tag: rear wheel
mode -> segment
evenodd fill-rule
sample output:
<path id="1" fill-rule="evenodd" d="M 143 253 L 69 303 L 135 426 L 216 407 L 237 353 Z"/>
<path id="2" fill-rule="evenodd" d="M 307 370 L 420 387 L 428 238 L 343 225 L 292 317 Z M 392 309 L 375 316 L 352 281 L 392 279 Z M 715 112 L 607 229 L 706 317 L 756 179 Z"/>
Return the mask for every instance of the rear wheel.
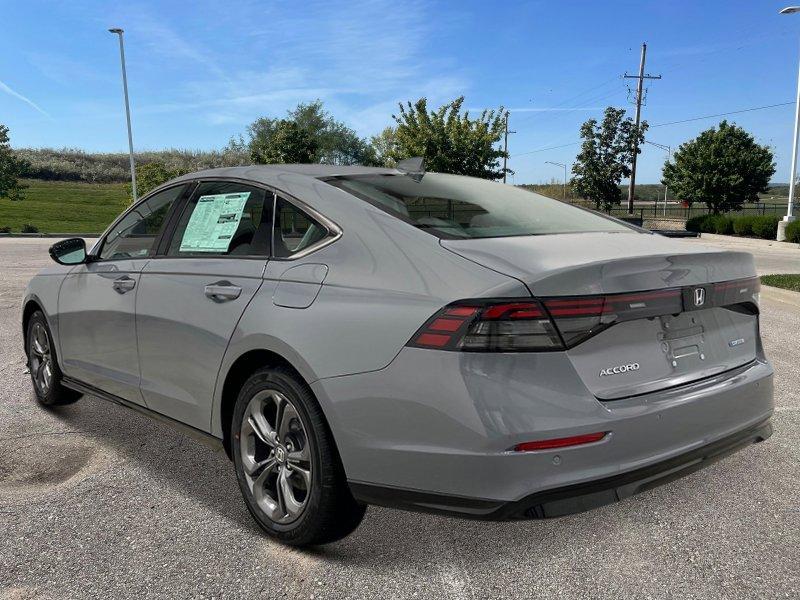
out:
<path id="1" fill-rule="evenodd" d="M 366 508 L 352 498 L 330 431 L 313 394 L 288 368 L 263 368 L 253 374 L 242 387 L 234 411 L 231 434 L 233 455 L 237 476 L 244 499 L 253 517 L 267 533 L 285 543 L 298 546 L 322 544 L 338 540 L 352 532 L 362 520 Z"/>
<path id="2" fill-rule="evenodd" d="M 33 388 L 38 401 L 43 405 L 50 406 L 69 404 L 79 400 L 81 394 L 62 385 L 63 375 L 59 367 L 51 333 L 45 317 L 41 311 L 36 311 L 31 317 L 27 326 L 27 349 L 28 362 Z"/>

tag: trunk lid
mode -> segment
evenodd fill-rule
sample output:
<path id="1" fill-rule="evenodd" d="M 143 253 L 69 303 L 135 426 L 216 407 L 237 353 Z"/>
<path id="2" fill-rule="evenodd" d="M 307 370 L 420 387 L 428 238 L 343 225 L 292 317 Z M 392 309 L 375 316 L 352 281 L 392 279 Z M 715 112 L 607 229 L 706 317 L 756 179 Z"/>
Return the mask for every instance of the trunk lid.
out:
<path id="1" fill-rule="evenodd" d="M 537 298 L 548 298 L 623 294 L 616 306 L 639 307 L 626 293 L 659 290 L 680 290 L 675 313 L 648 315 L 618 322 L 568 349 L 567 354 L 586 387 L 600 399 L 610 400 L 648 393 L 701 379 L 741 366 L 755 359 L 758 351 L 758 316 L 745 303 L 754 303 L 752 282 L 725 286 L 718 283 L 747 279 L 756 276 L 753 260 L 749 253 L 725 251 L 649 234 L 624 233 L 591 233 L 441 241 L 442 246 L 474 262 L 523 281 Z M 692 293 L 699 289 L 710 299 L 695 307 Z M 562 329 L 564 322 L 556 319 L 557 326 Z"/>

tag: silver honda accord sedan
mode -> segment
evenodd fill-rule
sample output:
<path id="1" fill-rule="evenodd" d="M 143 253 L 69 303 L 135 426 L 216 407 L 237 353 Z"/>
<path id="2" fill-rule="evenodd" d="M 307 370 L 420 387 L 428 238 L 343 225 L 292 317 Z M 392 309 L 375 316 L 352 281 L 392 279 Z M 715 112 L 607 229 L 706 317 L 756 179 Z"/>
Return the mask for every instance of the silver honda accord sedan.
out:
<path id="1" fill-rule="evenodd" d="M 771 435 L 774 372 L 764 356 L 759 333 L 758 283 L 751 255 L 689 245 L 515 187 L 467 177 L 431 173 L 404 163 L 393 169 L 315 165 L 254 166 L 208 170 L 173 179 L 128 208 L 88 252 L 82 239 L 58 241 L 49 252 L 57 264 L 33 277 L 25 295 L 21 319 L 34 393 L 43 406 L 67 404 L 87 393 L 143 412 L 221 445 L 232 460 L 245 503 L 260 527 L 282 542 L 295 545 L 321 544 L 343 538 L 358 526 L 369 503 L 481 519 L 553 518 L 614 502 L 696 470 Z"/>

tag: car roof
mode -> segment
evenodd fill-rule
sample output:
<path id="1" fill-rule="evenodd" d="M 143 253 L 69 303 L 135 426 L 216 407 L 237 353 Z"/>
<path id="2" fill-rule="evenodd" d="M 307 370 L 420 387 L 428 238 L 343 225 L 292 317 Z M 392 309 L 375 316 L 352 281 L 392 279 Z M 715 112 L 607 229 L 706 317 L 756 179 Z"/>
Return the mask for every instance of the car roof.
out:
<path id="1" fill-rule="evenodd" d="M 356 175 L 383 175 L 388 174 L 395 175 L 402 174 L 402 172 L 392 168 L 368 167 L 357 165 L 298 164 L 274 164 L 270 165 L 256 165 L 208 169 L 187 174 L 174 179 L 170 183 L 207 177 L 229 177 L 267 183 L 273 182 L 275 178 L 285 174 L 292 174 L 317 178 L 341 175 L 351 176 Z"/>

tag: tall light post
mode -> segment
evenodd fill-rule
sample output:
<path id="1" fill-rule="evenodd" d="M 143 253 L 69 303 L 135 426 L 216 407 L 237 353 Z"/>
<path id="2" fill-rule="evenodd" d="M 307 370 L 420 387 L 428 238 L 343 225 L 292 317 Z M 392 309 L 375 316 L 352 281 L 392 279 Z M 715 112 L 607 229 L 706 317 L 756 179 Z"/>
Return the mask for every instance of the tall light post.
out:
<path id="1" fill-rule="evenodd" d="M 546 164 L 550 164 L 563 167 L 564 171 L 563 190 L 563 199 L 566 200 L 567 178 L 567 166 L 566 164 L 550 161 L 545 161 Z"/>
<path id="2" fill-rule="evenodd" d="M 647 140 L 644 141 L 649 144 L 667 151 L 667 159 L 669 160 L 671 157 L 671 146 L 667 145 L 664 145 Z M 663 215 L 666 216 L 667 206 L 667 197 L 668 187 L 665 183 L 665 195 L 664 200 Z"/>
<path id="3" fill-rule="evenodd" d="M 796 216 L 793 216 L 793 207 L 795 190 L 798 149 L 798 135 L 800 127 L 800 63 L 798 69 L 798 82 L 796 102 L 796 109 L 793 136 L 793 145 L 790 180 L 789 197 L 786 215 L 778 225 L 777 237 L 777 241 L 785 241 L 786 237 L 785 231 L 787 224 L 795 220 Z M 791 14 L 800 12 L 800 6 L 790 6 L 781 10 L 779 14 Z"/>
<path id="4" fill-rule="evenodd" d="M 123 38 L 124 30 L 120 28 L 112 28 L 107 31 L 118 35 L 119 41 L 121 64 L 122 75 L 125 105 L 129 150 L 133 201 L 135 202 L 138 196 L 137 191 L 135 165 L 133 149 L 131 121 L 129 103 L 127 81 Z"/>

